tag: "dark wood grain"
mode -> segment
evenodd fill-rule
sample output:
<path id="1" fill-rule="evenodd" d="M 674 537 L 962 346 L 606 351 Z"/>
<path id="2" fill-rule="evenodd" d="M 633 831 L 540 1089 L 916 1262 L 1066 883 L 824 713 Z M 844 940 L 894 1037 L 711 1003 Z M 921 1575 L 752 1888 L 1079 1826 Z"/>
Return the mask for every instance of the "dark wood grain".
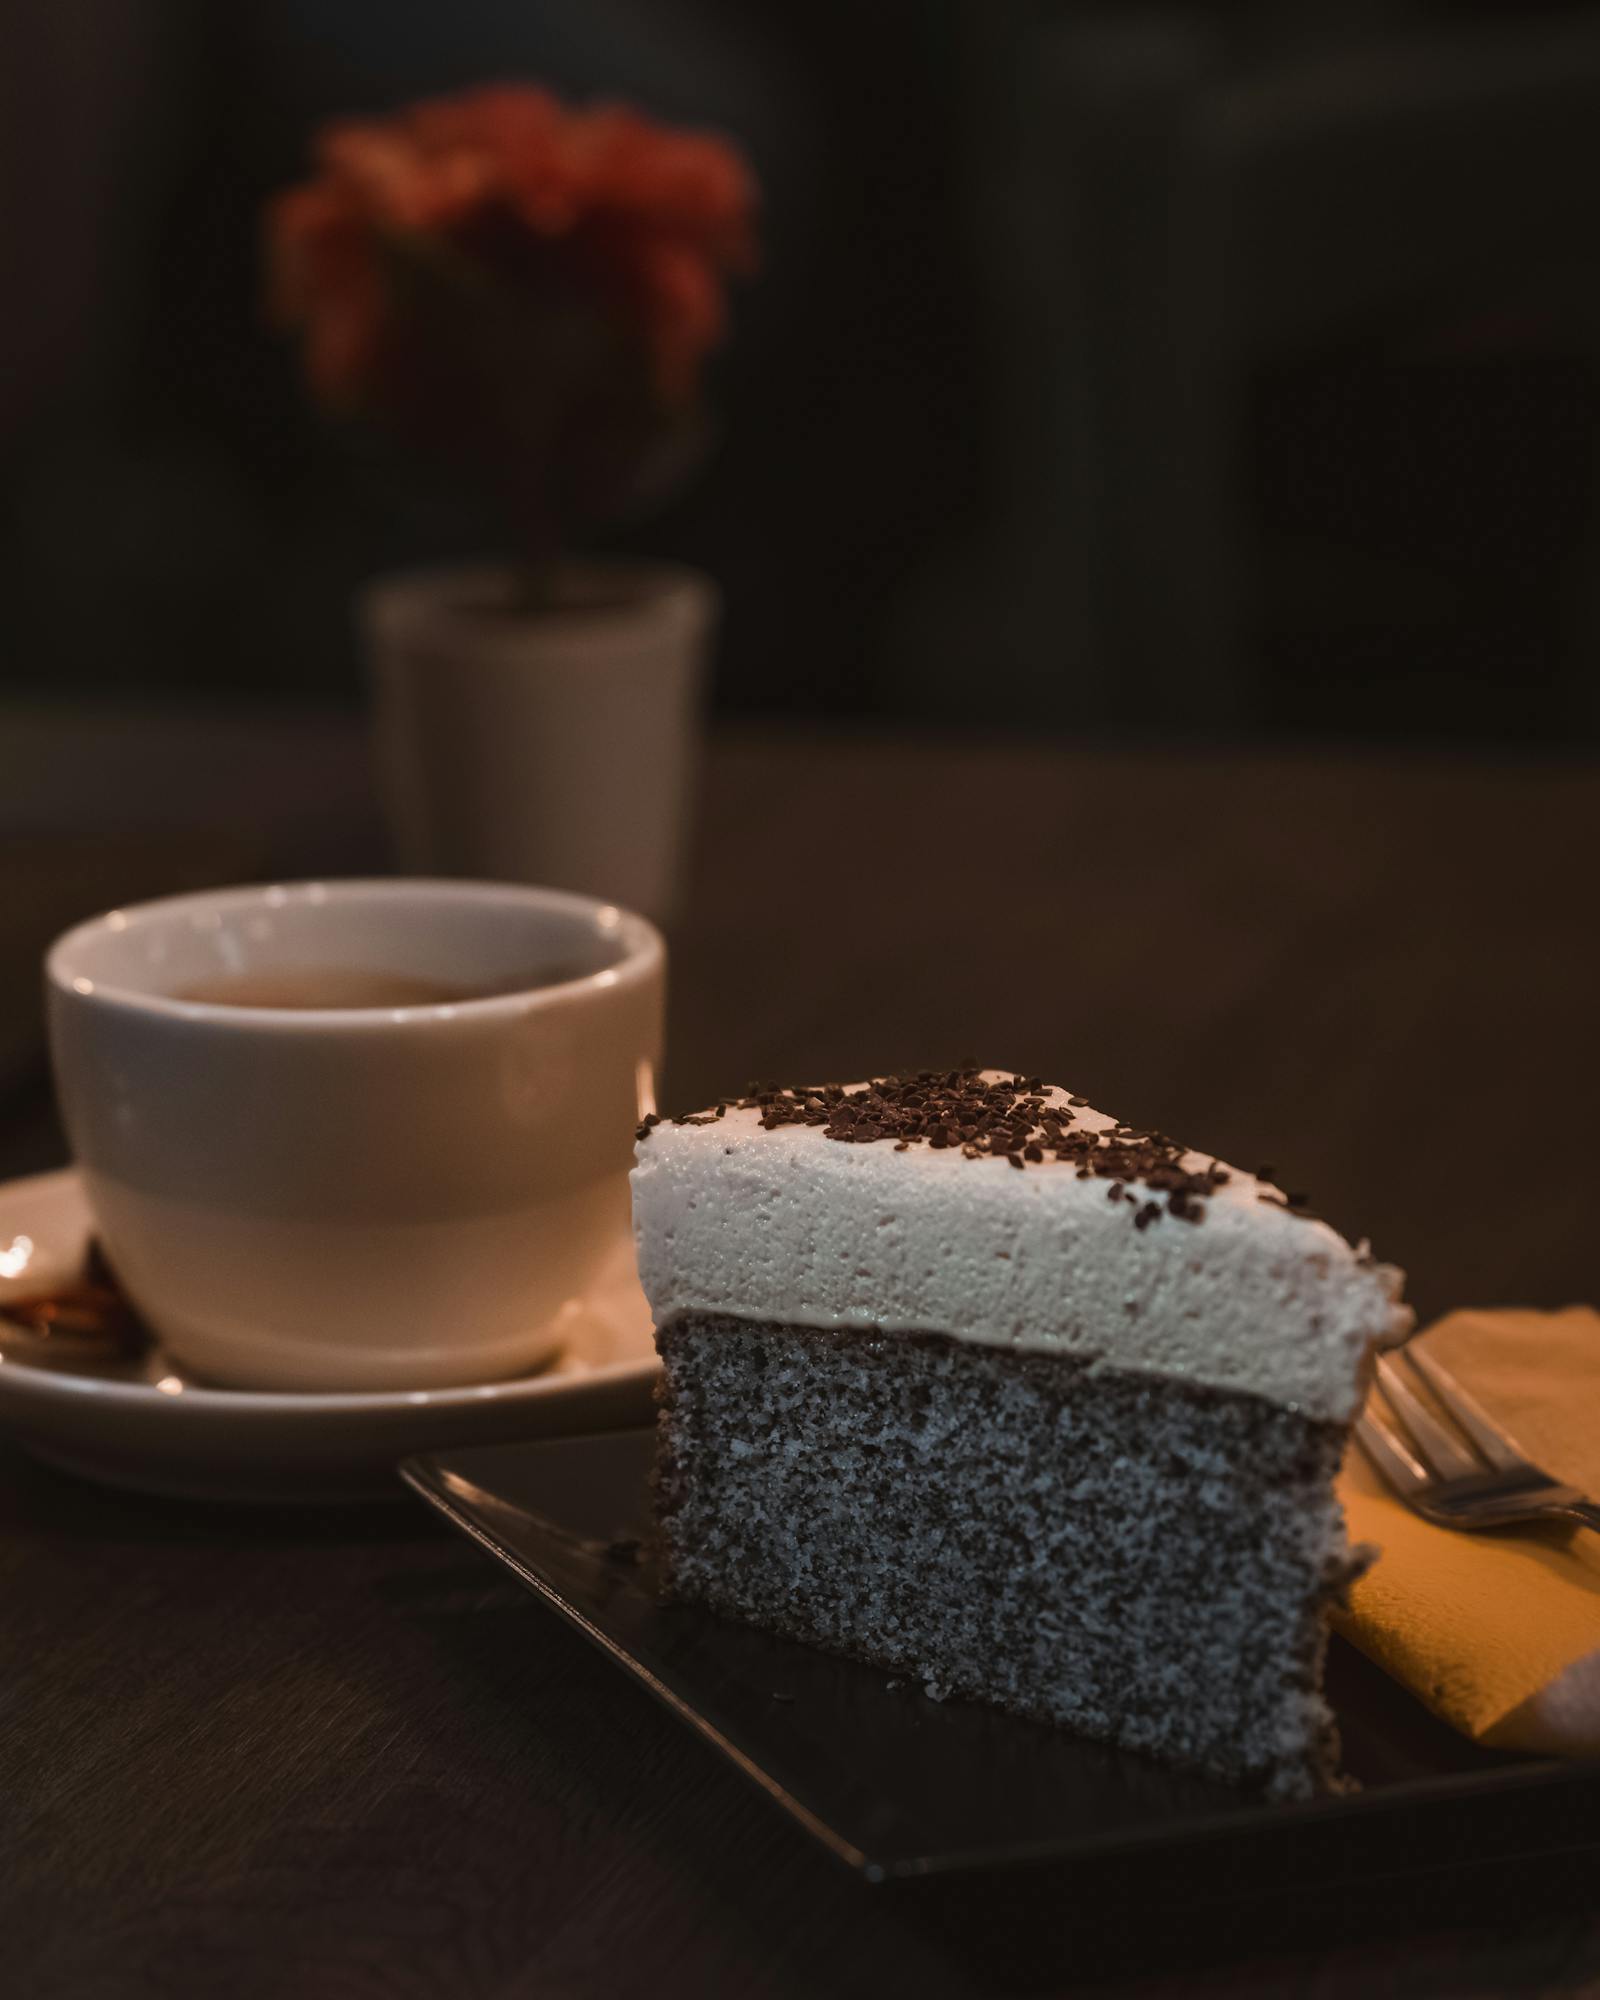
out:
<path id="1" fill-rule="evenodd" d="M 1467 1869 L 1320 1903 L 1237 1882 L 1230 1897 L 1125 1871 L 934 1893 L 875 1890 L 846 1877 L 707 1751 L 417 1509 L 317 1514 L 186 1508 L 95 1489 L 41 1469 L 0 1442 L 0 1898 L 8 1991 L 30 1996 L 342 1996 L 1123 1991 L 1252 1995 L 1575 1994 L 1600 1975 L 1595 1857 L 1486 1877 Z M 674 942 L 670 1095 L 687 1104 L 760 1075 L 838 1075 L 967 1053 L 1053 1073 L 1123 1114 L 1285 1169 L 1331 1218 L 1410 1266 L 1419 1302 L 1562 1302 L 1598 1292 L 1592 1142 L 1600 1079 L 1590 1022 L 1600 974 L 1591 885 L 1600 837 L 1600 775 L 1593 770 L 1191 753 L 1174 756 L 745 739 L 720 745 L 707 770 L 695 897 Z M 364 769 L 354 733 L 312 723 L 326 843 L 307 863 L 331 873 L 371 837 Z M 6 1161 L 48 1164 L 52 1129 L 19 1106 Z M 246 776 L 234 773 L 240 825 L 270 825 Z"/>

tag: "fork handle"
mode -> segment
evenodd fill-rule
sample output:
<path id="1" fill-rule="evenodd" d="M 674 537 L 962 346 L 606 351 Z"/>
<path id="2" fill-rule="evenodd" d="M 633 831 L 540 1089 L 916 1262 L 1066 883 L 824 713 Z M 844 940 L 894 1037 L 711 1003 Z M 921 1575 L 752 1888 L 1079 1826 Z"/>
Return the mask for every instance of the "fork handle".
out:
<path id="1" fill-rule="evenodd" d="M 1562 1509 L 1563 1516 L 1578 1521 L 1596 1531 L 1600 1531 L 1600 1504 L 1582 1499 Z"/>

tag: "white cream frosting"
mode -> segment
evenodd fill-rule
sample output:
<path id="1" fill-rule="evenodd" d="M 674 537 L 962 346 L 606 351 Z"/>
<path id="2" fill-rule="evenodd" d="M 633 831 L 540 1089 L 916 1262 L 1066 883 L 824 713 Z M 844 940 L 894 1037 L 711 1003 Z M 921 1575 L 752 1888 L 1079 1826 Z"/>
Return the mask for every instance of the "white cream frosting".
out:
<path id="1" fill-rule="evenodd" d="M 831 1139 L 818 1125 L 761 1127 L 759 1111 L 732 1109 L 714 1123 L 657 1126 L 638 1145 L 632 1185 L 640 1275 L 658 1327 L 688 1311 L 814 1326 L 934 1332 L 981 1344 L 1086 1356 L 1101 1363 L 1255 1394 L 1314 1417 L 1346 1421 L 1360 1404 L 1367 1349 L 1405 1336 L 1412 1318 L 1399 1301 L 1402 1273 L 1374 1263 L 1329 1227 L 1262 1198 L 1269 1185 L 1233 1168 L 1193 1223 L 1166 1214 L 1142 1230 L 1103 1178 L 1079 1179 L 1074 1163 L 1050 1159 L 1015 1170 L 1004 1157 Z M 1115 1122 L 1090 1108 L 1075 1110 L 1072 1130 L 1104 1130 Z M 1188 1153 L 1182 1164 L 1201 1171 L 1210 1156 Z"/>

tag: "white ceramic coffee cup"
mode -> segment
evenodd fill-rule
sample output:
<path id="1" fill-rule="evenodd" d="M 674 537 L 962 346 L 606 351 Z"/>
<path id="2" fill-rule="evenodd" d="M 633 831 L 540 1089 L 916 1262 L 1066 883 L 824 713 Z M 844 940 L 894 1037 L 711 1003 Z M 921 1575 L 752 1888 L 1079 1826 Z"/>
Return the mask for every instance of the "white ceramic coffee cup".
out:
<path id="1" fill-rule="evenodd" d="M 51 1047 L 62 1113 L 106 1253 L 133 1301 L 180 1363 L 221 1384 L 279 1389 L 415 1388 L 505 1378 L 548 1355 L 557 1311 L 590 1280 L 627 1221 L 633 1128 L 652 1104 L 661 1048 L 665 950 L 646 920 L 591 899 L 542 889 L 445 881 L 336 881 L 199 893 L 112 912 L 65 934 L 46 958 Z M 528 980 L 520 989 L 448 1004 L 310 1009 L 227 1005 L 176 996 L 228 976 L 332 968 L 388 973 L 465 989 Z"/>

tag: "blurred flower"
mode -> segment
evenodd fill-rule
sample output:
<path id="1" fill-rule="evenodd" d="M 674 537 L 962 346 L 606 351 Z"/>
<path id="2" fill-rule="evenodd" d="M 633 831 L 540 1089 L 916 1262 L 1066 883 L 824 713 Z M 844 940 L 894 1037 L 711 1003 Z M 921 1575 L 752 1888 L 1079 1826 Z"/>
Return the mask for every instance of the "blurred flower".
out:
<path id="1" fill-rule="evenodd" d="M 681 432 L 693 422 L 703 360 L 724 333 L 726 281 L 754 264 L 756 188 L 740 152 L 716 135 L 667 129 L 620 105 L 572 109 L 537 87 L 504 84 L 417 104 L 383 120 L 334 122 L 316 139 L 316 177 L 278 196 L 267 215 L 268 298 L 276 320 L 301 334 L 311 388 L 332 411 L 363 416 L 494 477 L 533 540 L 550 541 L 564 521 L 613 509 L 633 486 L 648 482 L 652 455 L 681 458 Z"/>

